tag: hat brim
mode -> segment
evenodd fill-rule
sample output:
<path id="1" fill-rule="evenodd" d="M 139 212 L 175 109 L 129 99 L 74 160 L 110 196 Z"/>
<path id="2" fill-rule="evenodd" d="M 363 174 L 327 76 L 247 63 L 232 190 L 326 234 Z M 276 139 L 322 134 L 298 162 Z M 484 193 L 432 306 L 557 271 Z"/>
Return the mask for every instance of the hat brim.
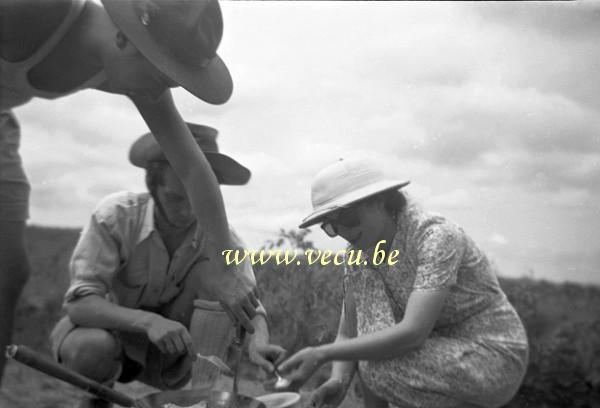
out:
<path id="1" fill-rule="evenodd" d="M 306 228 L 319 222 L 324 219 L 327 215 L 346 207 L 356 202 L 382 192 L 394 189 L 399 189 L 409 184 L 409 181 L 387 180 L 382 180 L 378 182 L 350 192 L 337 198 L 337 199 L 327 203 L 317 208 L 303 220 L 299 227 L 300 228 Z"/>
<path id="2" fill-rule="evenodd" d="M 106 10 L 113 21 L 124 33 L 141 53 L 166 76 L 205 102 L 213 104 L 224 104 L 230 97 L 233 90 L 233 83 L 229 71 L 221 58 L 217 55 L 202 69 L 195 68 L 179 61 L 176 57 L 171 54 L 168 48 L 159 46 L 139 20 L 131 6 L 131 2 L 120 0 L 101 0 Z"/>
<path id="3" fill-rule="evenodd" d="M 232 158 L 224 154 L 216 152 L 203 152 L 213 171 L 219 183 L 225 185 L 242 185 L 247 184 L 251 176 L 250 170 Z M 129 155 L 129 160 L 134 166 L 142 168 L 147 168 L 149 163 L 153 161 L 168 161 L 160 147 L 157 143 L 148 143 L 150 139 L 140 138 L 134 144 Z"/>
<path id="4" fill-rule="evenodd" d="M 209 152 L 205 154 L 220 184 L 227 185 L 243 185 L 247 184 L 251 176 L 250 170 L 235 160 L 228 156 L 220 153 L 213 153 Z"/>

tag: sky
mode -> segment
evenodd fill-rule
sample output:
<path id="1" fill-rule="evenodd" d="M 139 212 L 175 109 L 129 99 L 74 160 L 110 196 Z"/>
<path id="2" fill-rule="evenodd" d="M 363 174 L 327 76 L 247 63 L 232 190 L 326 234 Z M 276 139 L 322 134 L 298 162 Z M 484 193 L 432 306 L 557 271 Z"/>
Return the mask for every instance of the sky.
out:
<path id="1" fill-rule="evenodd" d="M 230 69 L 234 82 L 234 95 L 224 106 L 208 105 L 180 89 L 174 91 L 177 106 L 186 120 L 219 128 L 220 149 L 253 170 L 247 187 L 222 187 L 230 222 L 252 249 L 276 237 L 280 228 L 294 229 L 311 210 L 310 187 L 312 177 L 323 167 L 345 157 L 368 157 L 380 164 L 389 177 L 412 180 L 405 192 L 426 210 L 437 212 L 458 223 L 485 251 L 504 276 L 600 284 L 600 17 L 600 4 L 589 2 L 502 3 L 470 2 L 221 2 L 225 27 L 219 53 Z M 128 147 L 147 127 L 127 98 L 88 90 L 53 101 L 36 100 L 14 110 L 22 125 L 21 152 L 32 187 L 30 224 L 79 228 L 86 223 L 93 208 L 103 196 L 119 190 L 144 191 L 143 172 L 127 162 Z M 307 236 L 322 248 L 340 249 L 344 244 L 341 239 L 330 239 L 317 227 Z"/>

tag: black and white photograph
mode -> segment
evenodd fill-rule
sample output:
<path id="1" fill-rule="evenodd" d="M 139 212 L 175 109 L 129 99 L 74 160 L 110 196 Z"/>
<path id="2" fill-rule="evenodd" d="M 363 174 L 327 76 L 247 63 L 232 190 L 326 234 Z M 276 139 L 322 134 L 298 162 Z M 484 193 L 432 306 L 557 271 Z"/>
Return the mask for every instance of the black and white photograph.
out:
<path id="1" fill-rule="evenodd" d="M 492 1 L 0 0 L 0 408 L 182 408 L 187 407 L 288 408 L 509 408 L 600 407 L 600 3 L 595 1 Z"/>

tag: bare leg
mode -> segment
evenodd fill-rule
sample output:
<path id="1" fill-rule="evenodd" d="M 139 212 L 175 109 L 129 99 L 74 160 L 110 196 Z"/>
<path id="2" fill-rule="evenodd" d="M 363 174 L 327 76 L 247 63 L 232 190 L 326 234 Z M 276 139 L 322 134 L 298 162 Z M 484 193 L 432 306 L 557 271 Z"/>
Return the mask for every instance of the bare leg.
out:
<path id="1" fill-rule="evenodd" d="M 110 383 L 115 381 L 115 376 L 120 372 L 121 364 L 121 353 L 120 344 L 111 333 L 105 330 L 93 328 L 76 328 L 66 336 L 59 349 L 58 354 L 62 364 L 87 377 L 102 383 Z"/>
<path id="2" fill-rule="evenodd" d="M 25 250 L 24 234 L 25 226 L 25 221 L 0 221 L 0 386 L 6 360 L 4 349 L 11 343 L 13 329 L 15 310 L 18 299 L 28 279 L 30 271 L 29 264 Z"/>

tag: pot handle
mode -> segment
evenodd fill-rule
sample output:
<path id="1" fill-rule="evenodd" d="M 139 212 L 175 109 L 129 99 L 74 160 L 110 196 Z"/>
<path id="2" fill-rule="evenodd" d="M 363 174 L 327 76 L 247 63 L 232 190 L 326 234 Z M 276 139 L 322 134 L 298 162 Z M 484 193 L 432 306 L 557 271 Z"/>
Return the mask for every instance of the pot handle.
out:
<path id="1" fill-rule="evenodd" d="M 41 354 L 23 345 L 9 345 L 6 349 L 6 356 L 55 378 L 59 379 L 95 395 L 103 399 L 120 405 L 126 407 L 132 407 L 136 406 L 136 401 L 128 396 L 99 383 L 47 358 Z"/>

